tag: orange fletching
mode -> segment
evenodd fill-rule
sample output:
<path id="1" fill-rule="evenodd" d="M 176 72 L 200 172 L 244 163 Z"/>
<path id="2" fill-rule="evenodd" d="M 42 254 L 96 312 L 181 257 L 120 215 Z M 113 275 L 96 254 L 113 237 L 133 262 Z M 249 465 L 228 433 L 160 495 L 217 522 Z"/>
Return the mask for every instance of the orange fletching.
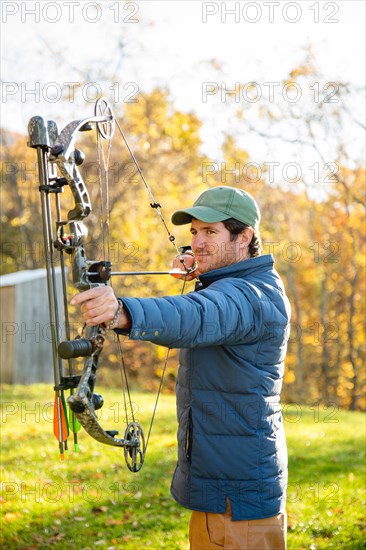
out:
<path id="1" fill-rule="evenodd" d="M 61 443 L 66 442 L 69 434 L 69 431 L 64 401 L 61 397 L 56 395 L 54 402 L 54 409 L 53 428 L 54 434 L 57 440 Z"/>

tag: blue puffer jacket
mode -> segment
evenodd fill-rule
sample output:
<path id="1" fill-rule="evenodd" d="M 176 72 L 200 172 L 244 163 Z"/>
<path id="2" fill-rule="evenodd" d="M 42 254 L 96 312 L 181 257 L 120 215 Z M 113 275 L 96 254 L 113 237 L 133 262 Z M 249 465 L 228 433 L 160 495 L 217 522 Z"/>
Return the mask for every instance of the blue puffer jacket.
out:
<path id="1" fill-rule="evenodd" d="M 161 345 L 181 348 L 177 387 L 178 443 L 178 464 L 173 478 L 171 490 L 176 501 L 189 509 L 224 514 L 229 497 L 233 520 L 258 519 L 274 516 L 285 509 L 287 477 L 287 453 L 279 398 L 283 377 L 290 309 L 281 280 L 273 267 L 274 261 L 270 254 L 246 260 L 202 275 L 196 291 L 182 296 L 140 299 L 136 298 L 122 298 L 132 317 L 131 339 L 148 340 Z"/>

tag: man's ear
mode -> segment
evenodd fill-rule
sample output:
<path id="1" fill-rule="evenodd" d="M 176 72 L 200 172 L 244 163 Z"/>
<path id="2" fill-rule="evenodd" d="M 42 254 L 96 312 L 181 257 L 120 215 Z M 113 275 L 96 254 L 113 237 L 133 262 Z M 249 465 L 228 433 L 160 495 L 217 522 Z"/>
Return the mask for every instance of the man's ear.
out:
<path id="1" fill-rule="evenodd" d="M 244 246 L 242 247 L 248 247 L 253 237 L 254 231 L 252 228 L 248 227 L 249 228 L 245 228 L 240 234 L 240 240 L 241 238 L 240 244 Z"/>

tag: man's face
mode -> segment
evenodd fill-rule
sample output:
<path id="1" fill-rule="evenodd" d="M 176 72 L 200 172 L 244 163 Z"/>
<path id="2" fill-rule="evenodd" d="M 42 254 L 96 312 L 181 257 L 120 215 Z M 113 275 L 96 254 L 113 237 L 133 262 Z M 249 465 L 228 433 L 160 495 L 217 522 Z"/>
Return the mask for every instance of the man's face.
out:
<path id="1" fill-rule="evenodd" d="M 253 232 L 249 229 L 237 236 L 236 240 L 230 240 L 231 234 L 225 226 L 223 222 L 207 223 L 193 218 L 190 231 L 192 236 L 191 244 L 198 266 L 199 273 L 203 273 L 233 264 L 245 259 L 247 256 L 248 246 Z"/>

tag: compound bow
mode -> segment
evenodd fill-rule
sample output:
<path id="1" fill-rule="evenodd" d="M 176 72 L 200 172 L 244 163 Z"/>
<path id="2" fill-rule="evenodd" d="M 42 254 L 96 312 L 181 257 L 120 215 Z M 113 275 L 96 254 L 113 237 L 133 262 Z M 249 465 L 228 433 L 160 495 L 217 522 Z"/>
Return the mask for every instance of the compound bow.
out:
<path id="1" fill-rule="evenodd" d="M 29 140 L 28 145 L 37 150 L 44 242 L 46 254 L 46 263 L 50 324 L 52 331 L 52 350 L 55 385 L 54 432 L 59 442 L 60 456 L 64 457 L 70 425 L 74 434 L 74 444 L 77 451 L 77 432 L 81 424 L 91 437 L 102 443 L 123 448 L 127 466 L 133 472 L 139 471 L 143 464 L 165 370 L 166 359 L 146 442 L 141 425 L 134 418 L 126 371 L 122 357 L 126 389 L 132 421 L 129 422 L 126 399 L 125 406 L 127 427 L 123 438 L 117 437 L 118 432 L 114 430 L 105 430 L 99 423 L 96 411 L 103 406 L 103 397 L 94 392 L 99 359 L 106 336 L 106 326 L 84 327 L 82 335 L 71 340 L 66 283 L 65 253 L 71 255 L 73 285 L 81 291 L 103 284 L 109 284 L 110 276 L 124 273 L 112 273 L 110 260 L 90 261 L 86 257 L 85 240 L 88 232 L 84 222 L 92 210 L 89 194 L 78 168 L 84 160 L 84 154 L 74 146 L 78 133 L 96 129 L 99 158 L 103 154 L 105 179 L 107 189 L 108 167 L 101 142 L 105 139 L 109 149 L 116 125 L 150 196 L 152 208 L 156 210 L 177 252 L 182 252 L 177 247 L 161 213 L 161 205 L 156 202 L 122 130 L 107 100 L 99 99 L 95 105 L 94 116 L 71 122 L 59 134 L 56 123 L 37 116 L 31 118 L 28 126 Z M 61 273 L 66 340 L 60 342 L 59 329 L 60 323 L 55 264 L 58 250 Z M 67 214 L 66 220 L 61 219 L 60 195 L 66 186 L 70 188 L 75 204 Z M 86 357 L 81 375 L 73 374 L 73 358 Z M 56 229 L 54 238 L 50 195 L 55 197 Z M 70 410 L 68 416 L 64 393 L 67 389 L 71 392 L 67 400 Z M 64 361 L 68 362 L 69 375 L 65 375 Z M 167 274 L 168 272 L 149 272 Z"/>

